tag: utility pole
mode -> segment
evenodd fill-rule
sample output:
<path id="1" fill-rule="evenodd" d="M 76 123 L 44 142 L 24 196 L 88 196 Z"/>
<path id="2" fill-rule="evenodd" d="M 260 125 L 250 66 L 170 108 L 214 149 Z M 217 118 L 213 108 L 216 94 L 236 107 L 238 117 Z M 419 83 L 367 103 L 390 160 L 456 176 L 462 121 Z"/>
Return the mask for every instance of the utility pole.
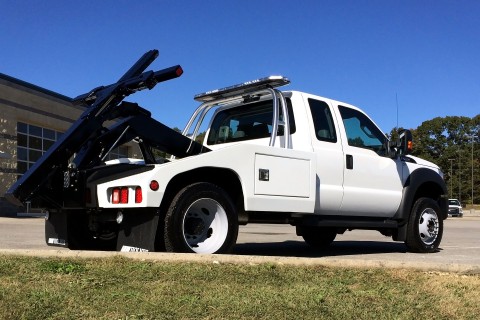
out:
<path id="1" fill-rule="evenodd" d="M 458 151 L 459 157 L 459 175 L 458 179 L 459 185 L 459 199 L 460 203 L 462 202 L 461 195 L 461 183 L 462 185 L 461 176 L 461 171 L 462 173 L 461 166 L 461 154 L 460 150 L 461 152 L 460 148 Z"/>
<path id="2" fill-rule="evenodd" d="M 471 201 L 472 209 L 473 211 L 474 197 L 474 160 L 473 156 L 474 150 L 474 146 L 475 138 L 478 136 L 473 135 L 469 135 L 467 136 L 470 140 L 471 138 Z"/>
<path id="3" fill-rule="evenodd" d="M 453 165 L 453 161 L 456 159 L 448 159 L 450 162 L 450 198 L 454 198 L 453 195 L 453 171 L 452 169 Z"/>
<path id="4" fill-rule="evenodd" d="M 475 136 L 473 135 L 472 134 L 471 152 L 471 190 L 471 194 L 472 210 L 475 210 L 473 209 L 474 199 L 474 165 L 473 156 L 474 146 Z"/>

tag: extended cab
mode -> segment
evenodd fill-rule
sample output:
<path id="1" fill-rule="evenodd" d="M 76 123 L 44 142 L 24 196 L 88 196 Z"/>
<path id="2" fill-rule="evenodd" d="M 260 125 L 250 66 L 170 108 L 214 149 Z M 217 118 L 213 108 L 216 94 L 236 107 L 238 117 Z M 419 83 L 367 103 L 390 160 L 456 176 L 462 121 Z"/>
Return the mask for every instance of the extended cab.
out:
<path id="1" fill-rule="evenodd" d="M 104 86 L 76 99 L 90 106 L 84 115 L 54 148 L 62 157 L 52 160 L 55 151 L 49 151 L 33 169 L 44 173 L 35 177 L 35 188 L 26 188 L 25 184 L 34 174 L 30 171 L 9 190 L 9 199 L 17 202 L 38 198 L 40 203 L 48 212 L 46 223 L 46 240 L 48 244 L 78 249 L 113 249 L 125 251 L 161 251 L 211 253 L 228 253 L 236 243 L 239 225 L 250 223 L 290 223 L 307 243 L 317 248 L 329 245 L 337 235 L 353 229 L 377 230 L 397 241 L 404 241 L 409 249 L 416 252 L 435 252 L 443 235 L 443 221 L 448 215 L 445 183 L 439 167 L 427 161 L 411 156 L 412 138 L 408 130 L 402 131 L 398 140 L 391 142 L 363 111 L 349 104 L 298 91 L 279 91 L 280 87 L 290 83 L 286 77 L 272 76 L 194 96 L 201 104 L 193 114 L 182 135 L 151 119 L 149 112 L 135 104 L 123 102 L 119 99 L 102 98 Z M 128 140 L 138 143 L 143 153 L 143 159 L 122 159 L 115 161 L 104 161 L 109 151 Z M 102 116 L 107 107 L 120 120 L 109 128 L 105 123 L 114 116 Z M 123 88 L 126 81 L 131 88 L 132 80 L 124 75 L 116 85 Z M 169 79 L 180 76 L 179 68 L 169 71 Z M 172 155 L 158 159 L 155 149 Z M 155 83 L 162 79 L 163 73 L 159 71 Z"/>

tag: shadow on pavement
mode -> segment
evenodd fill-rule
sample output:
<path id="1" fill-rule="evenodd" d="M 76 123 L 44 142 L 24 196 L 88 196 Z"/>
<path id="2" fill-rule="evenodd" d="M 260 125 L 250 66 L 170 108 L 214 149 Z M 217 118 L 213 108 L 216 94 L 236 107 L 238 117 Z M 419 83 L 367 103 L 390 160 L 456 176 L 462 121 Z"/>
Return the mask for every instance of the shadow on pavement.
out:
<path id="1" fill-rule="evenodd" d="M 302 241 L 284 241 L 286 242 L 263 243 L 249 243 L 237 244 L 234 248 L 232 253 L 239 255 L 268 256 L 280 256 L 303 257 L 316 257 L 362 255 L 389 253 L 406 253 L 407 249 L 404 243 L 398 242 L 363 241 L 335 241 L 331 246 L 324 249 L 315 249 L 306 244 Z"/>

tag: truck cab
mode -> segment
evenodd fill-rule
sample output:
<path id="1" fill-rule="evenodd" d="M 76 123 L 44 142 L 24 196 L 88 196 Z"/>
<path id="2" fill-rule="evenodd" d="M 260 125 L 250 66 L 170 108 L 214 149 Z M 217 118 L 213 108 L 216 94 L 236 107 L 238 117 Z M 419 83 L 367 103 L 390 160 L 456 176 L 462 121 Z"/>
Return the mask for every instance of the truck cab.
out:
<path id="1" fill-rule="evenodd" d="M 393 216 L 401 202 L 403 185 L 406 179 L 403 173 L 403 163 L 399 157 L 390 158 L 386 148 L 388 139 L 370 118 L 358 108 L 341 102 L 297 91 L 282 92 L 285 97 L 290 128 L 288 139 L 283 133 L 283 127 L 280 127 L 274 147 L 281 148 L 285 146 L 285 139 L 289 140 L 291 149 L 313 152 L 316 158 L 316 171 L 318 178 L 316 189 L 318 194 L 315 209 L 315 214 L 379 216 Z M 246 143 L 267 145 L 272 134 L 272 120 L 273 114 L 271 97 L 254 102 L 233 104 L 218 108 L 213 116 L 205 136 L 204 145 L 213 150 L 217 150 L 238 143 Z M 283 118 L 284 113 L 280 112 L 279 123 Z"/>

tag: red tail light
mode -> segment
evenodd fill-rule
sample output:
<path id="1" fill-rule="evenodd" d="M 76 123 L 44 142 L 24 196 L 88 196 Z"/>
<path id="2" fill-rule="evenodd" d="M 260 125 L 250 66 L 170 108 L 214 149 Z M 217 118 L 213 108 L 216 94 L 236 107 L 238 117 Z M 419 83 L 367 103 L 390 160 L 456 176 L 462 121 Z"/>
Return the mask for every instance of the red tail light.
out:
<path id="1" fill-rule="evenodd" d="M 127 187 L 122 187 L 120 190 L 120 203 L 125 204 L 129 203 L 128 202 L 128 195 L 129 191 Z"/>
<path id="2" fill-rule="evenodd" d="M 159 184 L 156 180 L 152 180 L 150 183 L 150 189 L 153 191 L 157 191 L 159 188 Z"/>
<path id="3" fill-rule="evenodd" d="M 115 204 L 127 204 L 128 202 L 128 197 L 129 191 L 128 187 L 117 187 L 112 189 L 112 203 Z"/>
<path id="4" fill-rule="evenodd" d="M 136 186 L 135 193 L 135 203 L 141 203 L 143 199 L 142 190 L 142 188 L 138 186 L 137 188 Z"/>

